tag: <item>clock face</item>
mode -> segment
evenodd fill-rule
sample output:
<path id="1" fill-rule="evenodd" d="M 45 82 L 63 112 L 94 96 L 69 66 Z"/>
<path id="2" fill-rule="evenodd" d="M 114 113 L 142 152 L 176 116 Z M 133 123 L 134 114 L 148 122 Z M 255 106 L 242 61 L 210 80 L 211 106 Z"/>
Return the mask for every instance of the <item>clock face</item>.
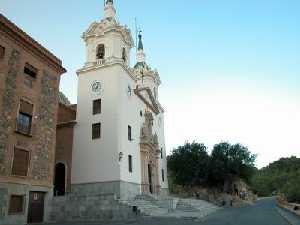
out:
<path id="1" fill-rule="evenodd" d="M 94 81 L 92 84 L 92 91 L 96 93 L 101 94 L 102 90 L 102 83 L 99 81 Z"/>

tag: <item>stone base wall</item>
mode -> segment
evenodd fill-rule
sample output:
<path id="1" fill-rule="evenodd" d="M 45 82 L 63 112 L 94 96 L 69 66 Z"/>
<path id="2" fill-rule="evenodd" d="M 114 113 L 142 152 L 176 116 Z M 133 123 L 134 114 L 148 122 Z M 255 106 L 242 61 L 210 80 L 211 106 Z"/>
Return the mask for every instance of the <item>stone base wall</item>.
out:
<path id="1" fill-rule="evenodd" d="M 122 204 L 116 199 L 116 195 L 112 194 L 92 195 L 79 195 L 75 193 L 72 193 L 62 197 L 55 197 L 52 199 L 51 210 L 48 221 L 51 222 L 85 222 L 108 221 L 114 221 L 135 220 L 139 215 L 133 211 L 132 207 L 127 206 Z"/>
<path id="2" fill-rule="evenodd" d="M 169 198 L 169 189 L 167 188 L 161 188 L 160 191 L 159 198 L 165 199 L 163 198 Z"/>
<path id="3" fill-rule="evenodd" d="M 86 184 L 72 184 L 72 191 L 71 189 L 72 194 L 81 196 L 82 195 L 87 195 L 91 196 L 98 195 L 107 195 L 105 194 L 115 195 L 117 199 L 128 200 L 128 199 L 132 199 L 137 195 L 141 194 L 141 188 L 140 184 L 131 183 L 122 181 L 113 181 L 111 182 L 92 183 Z"/>
<path id="4" fill-rule="evenodd" d="M 49 212 L 49 204 L 50 200 L 52 197 L 52 189 L 51 189 L 44 187 L 32 186 L 28 185 L 14 184 L 10 184 L 0 183 L 0 225 L 21 224 L 27 224 L 28 209 L 29 201 L 29 192 L 31 191 L 46 192 L 45 199 L 44 221 L 47 221 L 47 215 Z M 15 215 L 9 215 L 9 206 L 10 196 L 12 195 L 23 195 L 24 197 L 24 208 L 23 213 L 22 213 Z"/>
<path id="5" fill-rule="evenodd" d="M 120 182 L 120 199 L 124 200 L 133 199 L 138 195 L 142 194 L 141 193 L 141 185 L 139 184 L 124 182 Z"/>

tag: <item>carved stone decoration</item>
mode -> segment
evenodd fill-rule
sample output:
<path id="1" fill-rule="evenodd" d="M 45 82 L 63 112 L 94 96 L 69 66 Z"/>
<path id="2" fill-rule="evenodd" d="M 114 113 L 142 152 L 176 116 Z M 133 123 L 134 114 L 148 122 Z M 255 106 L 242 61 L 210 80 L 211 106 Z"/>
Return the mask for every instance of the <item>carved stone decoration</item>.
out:
<path id="1" fill-rule="evenodd" d="M 13 113 L 15 103 L 16 99 L 16 83 L 18 73 L 20 66 L 20 52 L 16 50 L 13 50 L 9 59 L 8 64 L 8 72 L 5 78 L 5 91 L 3 96 L 2 111 L 0 115 L 0 175 L 7 175 L 9 172 L 9 168 L 10 160 L 6 160 L 7 143 L 8 139 L 9 132 L 14 124 L 14 120 L 10 117 Z"/>
<path id="2" fill-rule="evenodd" d="M 144 87 L 145 88 L 140 88 L 138 85 L 134 91 L 137 96 L 146 104 L 148 108 L 152 110 L 156 115 L 160 113 L 160 111 L 158 103 L 153 96 L 152 92 L 151 92 L 150 88 Z"/>
<path id="3" fill-rule="evenodd" d="M 56 77 L 50 74 L 44 70 L 43 75 L 41 82 L 41 94 L 39 99 L 40 103 L 39 112 L 39 128 L 36 129 L 39 130 L 38 143 L 36 147 L 36 156 L 33 160 L 32 176 L 36 180 L 47 181 L 52 170 L 50 167 L 53 160 L 56 130 L 56 126 L 54 118 L 56 118 L 56 112 L 58 100 L 57 98 L 58 88 L 58 81 Z"/>
<path id="4" fill-rule="evenodd" d="M 148 112 L 146 112 L 145 115 L 145 122 L 142 128 L 141 129 L 141 143 L 150 142 L 151 142 L 152 137 L 152 133 L 153 119 L 152 113 Z"/>
<path id="5" fill-rule="evenodd" d="M 157 134 L 153 134 L 153 116 L 151 112 L 147 111 L 145 113 L 145 121 L 141 129 L 140 142 L 141 159 L 142 185 L 142 192 L 146 194 L 158 194 L 160 190 L 159 182 L 158 163 L 160 150 L 159 149 L 158 137 Z"/>
<path id="6" fill-rule="evenodd" d="M 123 26 L 114 18 L 108 18 L 99 22 L 95 22 L 91 24 L 87 31 L 83 33 L 82 38 L 86 41 L 91 38 L 96 37 L 102 36 L 111 31 L 117 32 L 121 35 L 125 42 L 128 46 L 133 47 L 134 43 L 131 32 L 129 28 L 125 26 Z"/>

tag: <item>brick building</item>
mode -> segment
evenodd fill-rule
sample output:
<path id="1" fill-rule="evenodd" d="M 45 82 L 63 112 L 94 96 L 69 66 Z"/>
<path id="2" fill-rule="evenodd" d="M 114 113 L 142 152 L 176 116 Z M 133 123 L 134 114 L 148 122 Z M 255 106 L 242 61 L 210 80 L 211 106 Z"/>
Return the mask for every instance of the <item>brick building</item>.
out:
<path id="1" fill-rule="evenodd" d="M 57 122 L 56 143 L 55 171 L 54 188 L 54 196 L 61 196 L 67 193 L 71 192 L 71 179 L 72 157 L 73 140 L 74 132 L 74 128 L 76 117 L 76 105 L 68 105 L 61 103 L 59 103 Z"/>
<path id="2" fill-rule="evenodd" d="M 62 62 L 42 46 L 2 15 L 0 13 L 0 224 L 23 224 L 29 222 L 40 222 L 45 220 L 44 215 L 47 215 L 48 205 L 48 201 L 53 195 L 53 188 L 56 136 L 57 113 L 58 107 L 58 95 L 60 79 L 60 75 L 67 71 L 62 66 Z"/>

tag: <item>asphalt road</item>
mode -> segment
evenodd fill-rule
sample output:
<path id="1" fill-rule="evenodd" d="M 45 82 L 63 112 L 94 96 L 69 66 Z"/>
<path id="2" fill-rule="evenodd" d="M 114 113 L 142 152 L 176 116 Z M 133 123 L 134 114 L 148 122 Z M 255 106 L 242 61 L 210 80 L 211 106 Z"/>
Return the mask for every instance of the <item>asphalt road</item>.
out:
<path id="1" fill-rule="evenodd" d="M 239 208 L 228 208 L 220 211 L 212 215 L 208 216 L 202 224 L 205 225 L 290 225 L 290 223 L 283 217 L 279 214 L 276 206 L 275 199 L 264 199 L 259 201 L 251 206 L 247 206 Z"/>
<path id="2" fill-rule="evenodd" d="M 92 225 L 123 225 L 127 224 L 130 225 L 292 225 L 285 218 L 280 215 L 276 206 L 274 199 L 264 199 L 259 201 L 253 205 L 236 208 L 227 208 L 219 210 L 216 212 L 201 220 L 195 220 L 191 218 L 182 219 L 166 218 L 146 218 L 133 222 L 126 222 L 104 223 L 95 223 Z M 286 217 L 293 216 L 292 214 L 285 212 Z M 81 223 L 80 225 L 89 225 L 86 223 Z M 296 222 L 298 219 L 300 225 L 300 219 L 296 218 Z M 61 225 L 70 225 L 68 224 L 58 224 Z M 298 223 L 294 224 L 298 225 Z"/>

